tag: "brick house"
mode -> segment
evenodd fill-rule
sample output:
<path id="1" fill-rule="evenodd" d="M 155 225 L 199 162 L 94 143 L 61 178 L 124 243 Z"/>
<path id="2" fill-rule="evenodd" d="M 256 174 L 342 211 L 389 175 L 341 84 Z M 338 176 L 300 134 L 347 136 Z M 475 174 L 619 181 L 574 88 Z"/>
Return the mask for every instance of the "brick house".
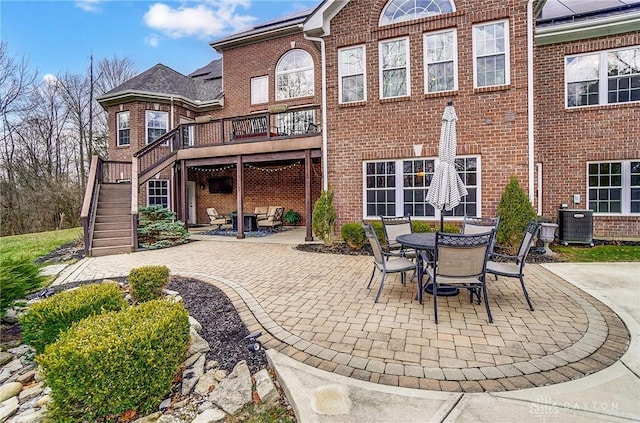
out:
<path id="1" fill-rule="evenodd" d="M 186 77 L 159 64 L 98 99 L 108 112 L 110 125 L 109 160 L 131 163 L 129 174 L 137 204 L 163 204 L 175 210 L 181 219 L 194 223 L 207 222 L 206 207 L 215 207 L 222 213 L 249 211 L 257 206 L 277 203 L 302 213 L 310 240 L 311 209 L 321 190 L 330 187 L 334 192 L 339 225 L 383 215 L 406 215 L 436 223 L 441 212 L 424 202 L 437 159 L 442 114 L 446 102 L 453 101 L 458 116 L 456 165 L 469 193 L 458 207 L 444 215 L 447 221 L 458 222 L 465 215 L 494 216 L 501 194 L 511 175 L 516 175 L 540 214 L 555 221 L 559 205 L 594 210 L 594 235 L 618 238 L 640 238 L 640 2 L 634 0 L 597 2 L 512 0 L 500 3 L 465 0 L 349 0 L 324 0 L 315 10 L 303 11 L 210 43 L 222 57 Z M 231 178 L 231 193 L 213 193 L 208 187 L 219 178 Z"/>

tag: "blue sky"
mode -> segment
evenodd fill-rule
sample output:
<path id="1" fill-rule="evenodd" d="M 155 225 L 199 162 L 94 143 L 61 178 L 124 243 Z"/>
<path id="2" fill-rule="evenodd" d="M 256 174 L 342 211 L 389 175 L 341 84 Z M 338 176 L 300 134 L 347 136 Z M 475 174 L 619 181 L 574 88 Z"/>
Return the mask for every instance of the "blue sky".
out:
<path id="1" fill-rule="evenodd" d="M 137 72 L 141 72 L 158 63 L 162 63 L 186 75 L 219 56 L 208 44 L 213 41 L 263 22 L 303 9 L 314 8 L 321 0 L 205 0 L 194 1 L 98 0 L 62 0 L 58 1 L 0 0 L 0 38 L 7 43 L 10 54 L 19 57 L 23 55 L 29 59 L 31 69 L 37 69 L 41 77 L 47 74 L 60 74 L 64 72 L 83 73 L 89 68 L 89 58 L 92 53 L 95 61 L 105 57 L 128 57 L 133 60 Z"/>

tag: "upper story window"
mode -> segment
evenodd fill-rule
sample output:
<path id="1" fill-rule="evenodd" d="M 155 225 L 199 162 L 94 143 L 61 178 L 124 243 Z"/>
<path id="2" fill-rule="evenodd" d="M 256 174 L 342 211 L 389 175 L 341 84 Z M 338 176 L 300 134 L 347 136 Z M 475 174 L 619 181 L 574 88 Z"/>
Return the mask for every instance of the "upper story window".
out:
<path id="1" fill-rule="evenodd" d="M 640 101 L 640 46 L 628 48 L 604 51 L 580 55 L 566 56 L 565 61 L 566 107 L 575 107 L 604 104 L 612 104 L 626 102 Z"/>
<path id="2" fill-rule="evenodd" d="M 339 81 L 339 98 L 340 103 L 345 103 L 362 101 L 366 101 L 366 81 L 365 77 L 366 73 L 365 46 L 356 46 L 341 49 L 338 51 L 339 61 L 338 65 Z"/>
<path id="3" fill-rule="evenodd" d="M 508 21 L 501 21 L 473 26 L 474 86 L 476 88 L 503 85 L 510 83 L 510 73 L 509 64 L 510 60 L 509 47 L 509 34 Z"/>
<path id="4" fill-rule="evenodd" d="M 381 26 L 399 22 L 409 21 L 455 11 L 455 6 L 453 1 L 447 0 L 390 0 L 386 5 L 383 10 L 380 17 L 379 24 Z"/>
<path id="5" fill-rule="evenodd" d="M 311 55 L 305 51 L 300 49 L 294 49 L 282 56 L 277 65 L 275 74 L 276 78 L 276 100 L 280 100 L 310 96 L 314 95 L 314 64 Z"/>
<path id="6" fill-rule="evenodd" d="M 268 103 L 268 83 L 269 81 L 268 76 L 257 77 L 251 78 L 251 104 L 254 105 L 255 104 Z"/>
<path id="7" fill-rule="evenodd" d="M 168 112 L 151 111 L 147 110 L 145 115 L 146 119 L 146 143 L 149 144 L 159 138 L 163 135 L 168 132 Z"/>
<path id="8" fill-rule="evenodd" d="M 425 93 L 431 93 L 457 90 L 458 86 L 457 76 L 457 34 L 455 29 L 433 33 L 424 34 L 425 86 Z"/>
<path id="9" fill-rule="evenodd" d="M 597 162 L 588 163 L 588 181 L 587 185 L 588 201 L 588 207 L 596 213 L 625 214 L 640 214 L 640 159 L 631 161 Z"/>
<path id="10" fill-rule="evenodd" d="M 116 114 L 117 128 L 117 146 L 126 146 L 130 145 L 130 114 L 129 110 L 124 112 L 120 112 Z"/>
<path id="11" fill-rule="evenodd" d="M 379 42 L 380 78 L 380 98 L 392 98 L 406 96 L 410 96 L 409 44 L 408 37 L 399 39 L 387 40 Z"/>

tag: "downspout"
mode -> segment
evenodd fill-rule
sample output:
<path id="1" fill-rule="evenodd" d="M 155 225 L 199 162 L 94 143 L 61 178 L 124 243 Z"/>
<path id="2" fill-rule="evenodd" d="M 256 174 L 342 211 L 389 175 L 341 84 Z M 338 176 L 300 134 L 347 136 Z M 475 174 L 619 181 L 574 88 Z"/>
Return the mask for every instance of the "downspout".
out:
<path id="1" fill-rule="evenodd" d="M 321 66 L 322 106 L 322 163 L 323 185 L 323 190 L 328 190 L 328 155 L 327 148 L 328 144 L 327 125 L 327 110 L 326 103 L 327 105 L 326 88 L 326 57 L 325 42 L 323 38 L 319 37 L 312 37 L 303 32 L 305 39 L 312 41 L 319 42 L 321 47 Z M 303 30 L 302 24 L 300 27 Z"/>
<path id="2" fill-rule="evenodd" d="M 528 0 L 527 5 L 527 68 L 528 124 L 528 182 L 529 186 L 528 193 L 530 202 L 533 204 L 534 200 L 534 114 L 534 67 L 533 61 L 534 57 L 533 44 L 534 40 L 533 27 L 533 4 L 534 0 Z"/>
<path id="3" fill-rule="evenodd" d="M 174 98 L 172 95 L 170 98 L 170 116 L 171 114 L 170 121 L 170 130 L 173 130 L 175 126 L 174 125 Z"/>

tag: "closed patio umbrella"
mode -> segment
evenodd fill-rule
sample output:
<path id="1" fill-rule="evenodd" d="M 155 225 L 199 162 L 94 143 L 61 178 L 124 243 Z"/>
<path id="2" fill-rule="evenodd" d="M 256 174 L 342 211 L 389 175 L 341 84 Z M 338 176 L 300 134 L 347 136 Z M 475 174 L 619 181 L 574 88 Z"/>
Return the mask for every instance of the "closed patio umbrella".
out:
<path id="1" fill-rule="evenodd" d="M 460 178 L 455 168 L 455 159 L 457 144 L 456 126 L 457 116 L 453 106 L 453 102 L 449 101 L 446 106 L 443 114 L 440 140 L 439 145 L 439 164 L 435 168 L 433 177 L 427 194 L 426 201 L 441 211 L 440 230 L 443 231 L 443 211 L 449 211 L 459 205 L 462 197 L 468 194 L 466 187 Z"/>

